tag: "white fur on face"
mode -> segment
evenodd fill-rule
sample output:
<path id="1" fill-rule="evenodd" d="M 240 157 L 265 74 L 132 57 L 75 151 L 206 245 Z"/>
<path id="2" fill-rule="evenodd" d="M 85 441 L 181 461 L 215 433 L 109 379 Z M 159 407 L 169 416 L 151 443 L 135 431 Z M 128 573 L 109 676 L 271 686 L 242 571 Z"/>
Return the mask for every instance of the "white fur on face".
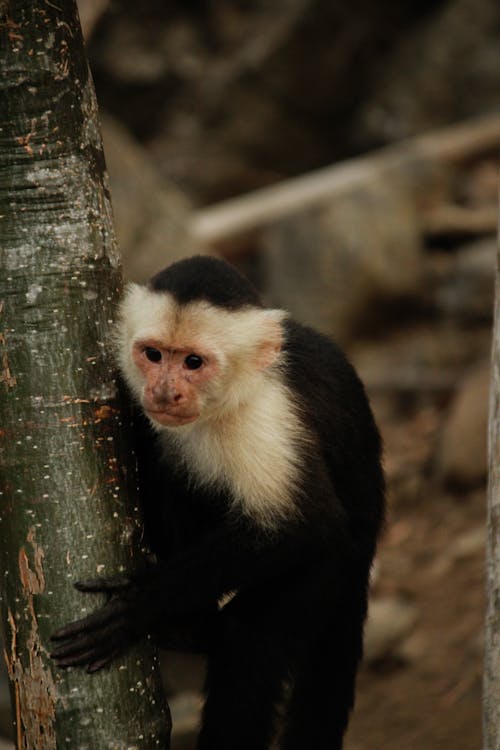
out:
<path id="1" fill-rule="evenodd" d="M 144 287 L 134 283 L 129 283 L 120 304 L 118 322 L 116 330 L 116 354 L 120 369 L 134 395 L 141 401 L 145 382 L 143 374 L 134 362 L 132 357 L 133 345 L 138 339 L 158 338 L 161 332 L 168 337 L 167 321 L 174 315 L 174 304 L 172 298 L 167 295 L 154 294 Z"/>
<path id="2" fill-rule="evenodd" d="M 130 355 L 135 341 L 153 339 L 167 348 L 189 350 L 212 357 L 218 362 L 218 373 L 203 392 L 203 412 L 195 423 L 179 427 L 159 429 L 167 448 L 174 443 L 194 483 L 200 486 L 215 485 L 228 488 L 233 493 L 235 505 L 263 525 L 271 527 L 284 518 L 299 513 L 293 501 L 300 483 L 301 454 L 309 439 L 295 403 L 281 376 L 281 322 L 286 315 L 283 311 L 251 308 L 230 312 L 200 300 L 180 307 L 171 295 L 131 284 L 122 303 L 118 335 L 119 364 L 131 389 L 140 401 L 144 384 L 144 377 Z"/>

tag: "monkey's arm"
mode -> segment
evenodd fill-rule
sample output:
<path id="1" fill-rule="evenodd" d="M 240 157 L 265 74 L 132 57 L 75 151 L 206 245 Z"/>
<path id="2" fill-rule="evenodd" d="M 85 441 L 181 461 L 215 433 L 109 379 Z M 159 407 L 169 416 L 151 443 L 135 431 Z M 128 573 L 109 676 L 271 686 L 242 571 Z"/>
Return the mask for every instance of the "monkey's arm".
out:
<path id="1" fill-rule="evenodd" d="M 293 568 L 300 569 L 326 558 L 340 587 L 349 577 L 353 556 L 349 537 L 337 522 L 331 535 L 317 534 L 304 525 L 287 533 L 283 530 L 277 538 L 270 539 L 260 532 L 235 533 L 228 528 L 220 529 L 207 536 L 202 543 L 170 561 L 163 561 L 132 578 L 96 579 L 75 584 L 80 591 L 106 594 L 109 600 L 103 607 L 87 617 L 67 625 L 54 633 L 53 640 L 60 642 L 51 655 L 61 667 L 87 665 L 89 671 L 94 671 L 106 665 L 136 640 L 163 625 L 168 628 L 169 622 L 211 605 L 225 593 L 287 574 L 293 575 Z"/>

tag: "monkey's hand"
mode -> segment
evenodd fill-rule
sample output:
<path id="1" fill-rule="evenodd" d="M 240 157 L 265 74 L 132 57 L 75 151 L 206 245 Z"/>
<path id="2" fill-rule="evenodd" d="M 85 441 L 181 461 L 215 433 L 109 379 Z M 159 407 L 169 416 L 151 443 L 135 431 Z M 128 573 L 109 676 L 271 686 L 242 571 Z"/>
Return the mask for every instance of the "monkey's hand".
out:
<path id="1" fill-rule="evenodd" d="M 105 593 L 109 598 L 104 606 L 92 614 L 58 629 L 51 637 L 52 641 L 61 642 L 50 654 L 60 668 L 87 665 L 87 672 L 94 672 L 108 664 L 146 632 L 147 626 L 144 621 L 144 611 L 141 606 L 140 587 L 128 578 L 117 577 L 86 580 L 74 584 L 79 591 L 90 593 Z"/>

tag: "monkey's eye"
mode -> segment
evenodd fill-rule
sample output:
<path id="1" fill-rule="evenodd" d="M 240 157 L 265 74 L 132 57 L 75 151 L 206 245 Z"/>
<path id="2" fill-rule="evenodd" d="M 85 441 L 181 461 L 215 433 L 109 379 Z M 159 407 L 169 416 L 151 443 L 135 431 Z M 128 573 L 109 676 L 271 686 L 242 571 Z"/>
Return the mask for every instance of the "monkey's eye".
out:
<path id="1" fill-rule="evenodd" d="M 185 358 L 184 362 L 187 368 L 191 370 L 195 370 L 200 368 L 204 362 L 200 356 L 194 354 L 190 354 Z"/>
<path id="2" fill-rule="evenodd" d="M 147 347 L 143 350 L 148 360 L 154 363 L 160 362 L 162 358 L 162 354 L 158 349 L 151 347 Z"/>

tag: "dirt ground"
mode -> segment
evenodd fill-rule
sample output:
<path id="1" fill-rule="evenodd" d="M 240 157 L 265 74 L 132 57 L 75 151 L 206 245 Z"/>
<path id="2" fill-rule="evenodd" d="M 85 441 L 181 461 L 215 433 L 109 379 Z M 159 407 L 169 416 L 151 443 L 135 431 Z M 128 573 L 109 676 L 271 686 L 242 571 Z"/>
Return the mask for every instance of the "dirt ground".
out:
<path id="1" fill-rule="evenodd" d="M 390 503 L 387 528 L 379 550 L 374 596 L 398 596 L 415 607 L 416 616 L 414 624 L 404 639 L 379 660 L 363 667 L 359 675 L 356 704 L 346 742 L 346 750 L 473 750 L 481 747 L 481 701 L 483 626 L 485 600 L 484 555 L 485 488 L 458 495 L 445 492 L 424 477 L 404 500 L 389 496 Z"/>

